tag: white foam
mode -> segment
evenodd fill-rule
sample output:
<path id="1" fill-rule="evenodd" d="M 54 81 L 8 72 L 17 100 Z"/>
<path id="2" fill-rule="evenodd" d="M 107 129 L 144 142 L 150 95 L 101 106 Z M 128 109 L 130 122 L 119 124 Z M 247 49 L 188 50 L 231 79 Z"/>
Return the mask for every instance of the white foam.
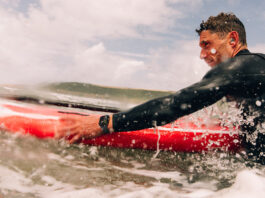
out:
<path id="1" fill-rule="evenodd" d="M 9 169 L 5 167 L 0 165 L 0 189 L 5 190 L 15 190 L 19 192 L 26 193 L 30 192 L 31 190 L 32 189 L 26 186 L 30 183 L 30 181 L 29 179 L 24 177 L 23 175 Z"/>
<path id="2" fill-rule="evenodd" d="M 192 188 L 193 184 L 188 184 L 190 185 L 188 189 L 182 188 L 173 190 L 169 188 L 168 184 L 156 182 L 150 187 L 146 187 L 130 182 L 124 182 L 122 187 L 116 188 L 111 185 L 94 187 L 86 187 L 84 188 L 61 182 L 51 176 L 43 175 L 40 179 L 45 183 L 44 185 L 36 184 L 29 178 L 24 175 L 23 172 L 19 172 L 12 170 L 0 165 L 0 188 L 4 196 L 9 191 L 15 191 L 23 194 L 28 193 L 36 194 L 40 197 L 45 198 L 49 197 L 50 198 L 85 198 L 89 197 L 98 198 L 108 197 L 127 198 L 134 198 L 141 197 L 150 198 L 154 197 L 165 198 L 170 197 L 193 198 L 261 198 L 265 193 L 265 178 L 255 170 L 244 170 L 238 173 L 235 183 L 231 187 L 218 191 L 212 190 L 205 184 L 196 189 Z M 161 172 L 146 171 L 149 173 L 145 174 L 142 172 L 138 172 L 144 175 L 158 175 L 156 177 L 163 177 L 178 176 L 173 179 L 179 179 L 179 174 L 175 172 L 167 172 L 161 175 Z"/>
<path id="3" fill-rule="evenodd" d="M 29 178 L 24 175 L 23 172 L 14 171 L 5 167 L 0 165 L 0 188 L 4 194 L 8 191 L 14 191 L 20 193 L 24 193 L 22 194 L 29 193 L 38 194 L 43 195 L 40 197 L 49 197 L 45 195 L 47 195 L 50 193 L 55 195 L 58 189 L 62 189 L 64 191 L 72 191 L 76 188 L 74 186 L 69 184 L 58 181 L 54 178 L 50 176 L 42 176 L 42 181 L 45 182 L 45 185 L 34 184 L 34 182 Z"/>
<path id="4" fill-rule="evenodd" d="M 126 191 L 121 189 L 115 189 L 110 191 L 106 191 L 93 188 L 90 188 L 65 192 L 61 192 L 49 193 L 49 198 L 77 198 L 75 197 L 82 198 L 92 197 L 95 198 L 104 198 L 108 197 L 123 198 L 151 198 L 155 197 L 162 198 L 176 197 L 185 198 L 204 198 L 208 196 L 213 194 L 213 192 L 208 190 L 198 190 L 197 192 L 191 193 L 186 193 L 188 192 L 170 190 L 167 185 L 163 184 L 158 184 L 155 186 L 147 188 L 143 187 L 140 187 L 134 184 L 127 182 L 124 187 L 128 189 Z"/>
<path id="5" fill-rule="evenodd" d="M 260 198 L 265 197 L 265 177 L 258 174 L 256 170 L 244 170 L 240 172 L 239 172 L 237 176 L 234 184 L 229 188 L 216 193 L 215 197 L 218 198 Z"/>

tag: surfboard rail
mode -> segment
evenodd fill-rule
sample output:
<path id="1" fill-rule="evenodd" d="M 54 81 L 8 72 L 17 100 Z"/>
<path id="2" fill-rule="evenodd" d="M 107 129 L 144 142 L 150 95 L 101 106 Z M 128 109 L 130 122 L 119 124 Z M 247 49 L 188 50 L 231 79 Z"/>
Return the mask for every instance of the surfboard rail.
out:
<path id="1" fill-rule="evenodd" d="M 182 119 L 179 119 L 172 124 L 168 124 L 160 127 L 141 130 L 128 132 L 122 132 L 109 134 L 92 139 L 85 139 L 81 142 L 86 145 L 105 146 L 123 148 L 148 149 L 154 150 L 158 149 L 181 152 L 197 152 L 208 151 L 214 149 L 219 149 L 227 151 L 237 151 L 240 147 L 240 143 L 237 131 L 236 129 L 230 129 L 226 127 L 221 127 L 220 124 L 211 124 L 210 126 L 203 124 L 199 126 L 192 122 L 187 122 Z M 26 134 L 34 136 L 38 138 L 54 138 L 57 130 L 64 126 L 63 125 L 59 118 L 67 113 L 75 116 L 85 116 L 89 114 L 76 110 L 60 109 L 57 107 L 45 106 L 30 104 L 8 100 L 0 100 L 0 126 L 6 130 L 13 133 Z"/>

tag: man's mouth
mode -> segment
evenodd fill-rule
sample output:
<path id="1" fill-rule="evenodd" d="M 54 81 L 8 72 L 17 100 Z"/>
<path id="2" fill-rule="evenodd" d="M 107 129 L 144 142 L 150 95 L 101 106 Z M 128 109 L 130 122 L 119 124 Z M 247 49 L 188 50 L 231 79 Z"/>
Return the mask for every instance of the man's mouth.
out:
<path id="1" fill-rule="evenodd" d="M 213 60 L 205 60 L 208 65 L 213 66 L 214 62 Z"/>

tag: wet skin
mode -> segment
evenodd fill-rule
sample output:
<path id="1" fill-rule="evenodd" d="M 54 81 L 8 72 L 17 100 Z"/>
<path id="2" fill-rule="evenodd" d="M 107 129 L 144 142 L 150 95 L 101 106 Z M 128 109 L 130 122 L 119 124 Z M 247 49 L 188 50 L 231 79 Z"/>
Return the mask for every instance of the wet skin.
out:
<path id="1" fill-rule="evenodd" d="M 200 37 L 199 46 L 201 47 L 200 58 L 204 60 L 210 67 L 213 67 L 218 64 L 225 61 L 230 58 L 235 56 L 238 51 L 240 50 L 237 48 L 242 49 L 239 44 L 238 41 L 238 36 L 236 32 L 233 32 L 229 33 L 225 36 L 220 36 L 216 33 L 213 33 L 209 30 L 205 30 L 201 32 Z"/>

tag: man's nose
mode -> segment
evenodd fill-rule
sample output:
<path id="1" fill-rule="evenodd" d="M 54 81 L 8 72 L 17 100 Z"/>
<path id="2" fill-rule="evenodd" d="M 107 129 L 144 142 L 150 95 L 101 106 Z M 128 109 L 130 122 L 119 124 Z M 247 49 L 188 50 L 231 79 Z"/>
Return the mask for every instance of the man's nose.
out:
<path id="1" fill-rule="evenodd" d="M 205 49 L 201 49 L 200 56 L 201 59 L 205 59 L 207 55 L 207 53 Z"/>

